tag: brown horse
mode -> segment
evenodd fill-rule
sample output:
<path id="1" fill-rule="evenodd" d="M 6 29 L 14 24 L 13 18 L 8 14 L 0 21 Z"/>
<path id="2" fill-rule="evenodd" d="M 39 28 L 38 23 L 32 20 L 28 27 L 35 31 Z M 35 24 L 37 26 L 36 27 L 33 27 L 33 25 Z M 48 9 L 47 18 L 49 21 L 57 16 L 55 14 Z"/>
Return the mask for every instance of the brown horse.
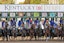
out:
<path id="1" fill-rule="evenodd" d="M 46 37 L 50 36 L 50 34 L 49 25 L 45 31 L 45 35 Z"/>
<path id="2" fill-rule="evenodd" d="M 61 40 L 62 38 L 64 41 L 64 25 L 62 24 L 61 36 Z"/>
<path id="3" fill-rule="evenodd" d="M 30 41 L 32 39 L 34 35 L 34 31 L 35 25 L 33 24 L 31 25 L 30 34 Z"/>
<path id="4" fill-rule="evenodd" d="M 50 25 L 48 20 L 46 20 L 45 27 L 45 31 L 46 41 L 50 35 Z"/>

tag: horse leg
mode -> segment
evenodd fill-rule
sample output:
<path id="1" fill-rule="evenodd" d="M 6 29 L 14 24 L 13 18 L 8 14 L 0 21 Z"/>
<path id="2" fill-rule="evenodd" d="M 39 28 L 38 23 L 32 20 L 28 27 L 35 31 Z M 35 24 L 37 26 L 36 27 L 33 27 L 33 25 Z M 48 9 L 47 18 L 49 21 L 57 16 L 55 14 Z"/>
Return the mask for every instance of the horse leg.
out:
<path id="1" fill-rule="evenodd" d="M 45 34 L 46 40 L 47 42 L 47 32 L 45 30 Z"/>
<path id="2" fill-rule="evenodd" d="M 36 29 L 35 31 L 35 41 L 36 39 Z"/>
<path id="3" fill-rule="evenodd" d="M 31 32 L 30 35 L 30 41 L 33 37 L 32 33 Z"/>

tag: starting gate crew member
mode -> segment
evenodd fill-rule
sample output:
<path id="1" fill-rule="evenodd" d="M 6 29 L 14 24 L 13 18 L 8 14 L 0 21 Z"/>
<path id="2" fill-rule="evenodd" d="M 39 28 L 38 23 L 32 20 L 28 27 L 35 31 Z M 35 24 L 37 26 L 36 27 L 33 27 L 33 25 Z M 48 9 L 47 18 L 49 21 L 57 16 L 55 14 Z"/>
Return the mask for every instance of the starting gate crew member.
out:
<path id="1" fill-rule="evenodd" d="M 42 19 L 40 23 L 42 29 L 44 29 L 44 20 Z"/>
<path id="2" fill-rule="evenodd" d="M 4 33 L 5 25 L 5 20 L 3 20 L 2 23 L 2 34 L 4 37 Z M 3 40 L 4 40 L 4 39 L 3 38 Z"/>
<path id="3" fill-rule="evenodd" d="M 9 37 L 8 32 L 8 24 L 9 23 L 5 22 L 5 26 L 4 33 L 4 40 L 6 37 L 6 41 L 8 41 L 8 35 Z"/>
<path id="4" fill-rule="evenodd" d="M 4 30 L 5 26 L 5 20 L 3 20 L 2 23 L 2 27 Z"/>
<path id="5" fill-rule="evenodd" d="M 4 41 L 5 36 L 7 38 L 6 30 L 7 32 L 6 28 L 7 29 L 6 25 L 6 21 L 4 19 L 2 22 L 2 26 L 3 32 L 2 30 L 3 39 Z"/>
<path id="6" fill-rule="evenodd" d="M 42 31 L 43 36 L 45 32 L 44 27 L 44 20 L 42 19 L 40 23 L 40 24 Z"/>

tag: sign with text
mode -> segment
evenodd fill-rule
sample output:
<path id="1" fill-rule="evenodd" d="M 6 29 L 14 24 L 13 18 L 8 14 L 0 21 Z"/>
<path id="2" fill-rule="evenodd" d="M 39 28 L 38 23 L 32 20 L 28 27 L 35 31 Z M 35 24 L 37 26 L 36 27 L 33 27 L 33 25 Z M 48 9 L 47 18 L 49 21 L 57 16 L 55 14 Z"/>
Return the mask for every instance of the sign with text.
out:
<path id="1" fill-rule="evenodd" d="M 20 12 L 19 11 L 18 16 L 23 17 L 24 15 L 24 13 Z"/>
<path id="2" fill-rule="evenodd" d="M 58 16 L 59 17 L 63 17 L 63 13 L 58 13 L 57 17 Z"/>
<path id="3" fill-rule="evenodd" d="M 47 17 L 47 13 L 42 13 L 42 17 Z"/>
<path id="4" fill-rule="evenodd" d="M 13 4 L 3 4 L 1 5 L 0 3 L 0 12 L 64 12 L 64 5 L 46 5 L 36 4 L 32 5 L 34 4 L 23 4 L 19 5 Z"/>
<path id="5" fill-rule="evenodd" d="M 34 15 L 34 17 L 39 17 L 39 13 L 37 12 L 35 12 Z"/>
<path id="6" fill-rule="evenodd" d="M 30 17 L 31 15 L 31 13 L 26 13 L 26 15 Z"/>
<path id="7" fill-rule="evenodd" d="M 56 13 L 49 13 L 50 17 L 55 17 L 56 15 Z"/>
<path id="8" fill-rule="evenodd" d="M 2 17 L 7 17 L 8 15 L 8 13 L 2 13 Z"/>
<path id="9" fill-rule="evenodd" d="M 10 13 L 10 17 L 15 17 L 15 13 Z"/>

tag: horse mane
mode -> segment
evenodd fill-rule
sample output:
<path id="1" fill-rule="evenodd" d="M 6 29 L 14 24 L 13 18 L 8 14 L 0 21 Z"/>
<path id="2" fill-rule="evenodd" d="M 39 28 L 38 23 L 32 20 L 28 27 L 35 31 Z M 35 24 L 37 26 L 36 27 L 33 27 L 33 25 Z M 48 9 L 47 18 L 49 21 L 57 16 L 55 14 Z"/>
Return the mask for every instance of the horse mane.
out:
<path id="1" fill-rule="evenodd" d="M 31 29 L 34 29 L 35 27 L 35 25 L 33 23 L 31 26 Z"/>

